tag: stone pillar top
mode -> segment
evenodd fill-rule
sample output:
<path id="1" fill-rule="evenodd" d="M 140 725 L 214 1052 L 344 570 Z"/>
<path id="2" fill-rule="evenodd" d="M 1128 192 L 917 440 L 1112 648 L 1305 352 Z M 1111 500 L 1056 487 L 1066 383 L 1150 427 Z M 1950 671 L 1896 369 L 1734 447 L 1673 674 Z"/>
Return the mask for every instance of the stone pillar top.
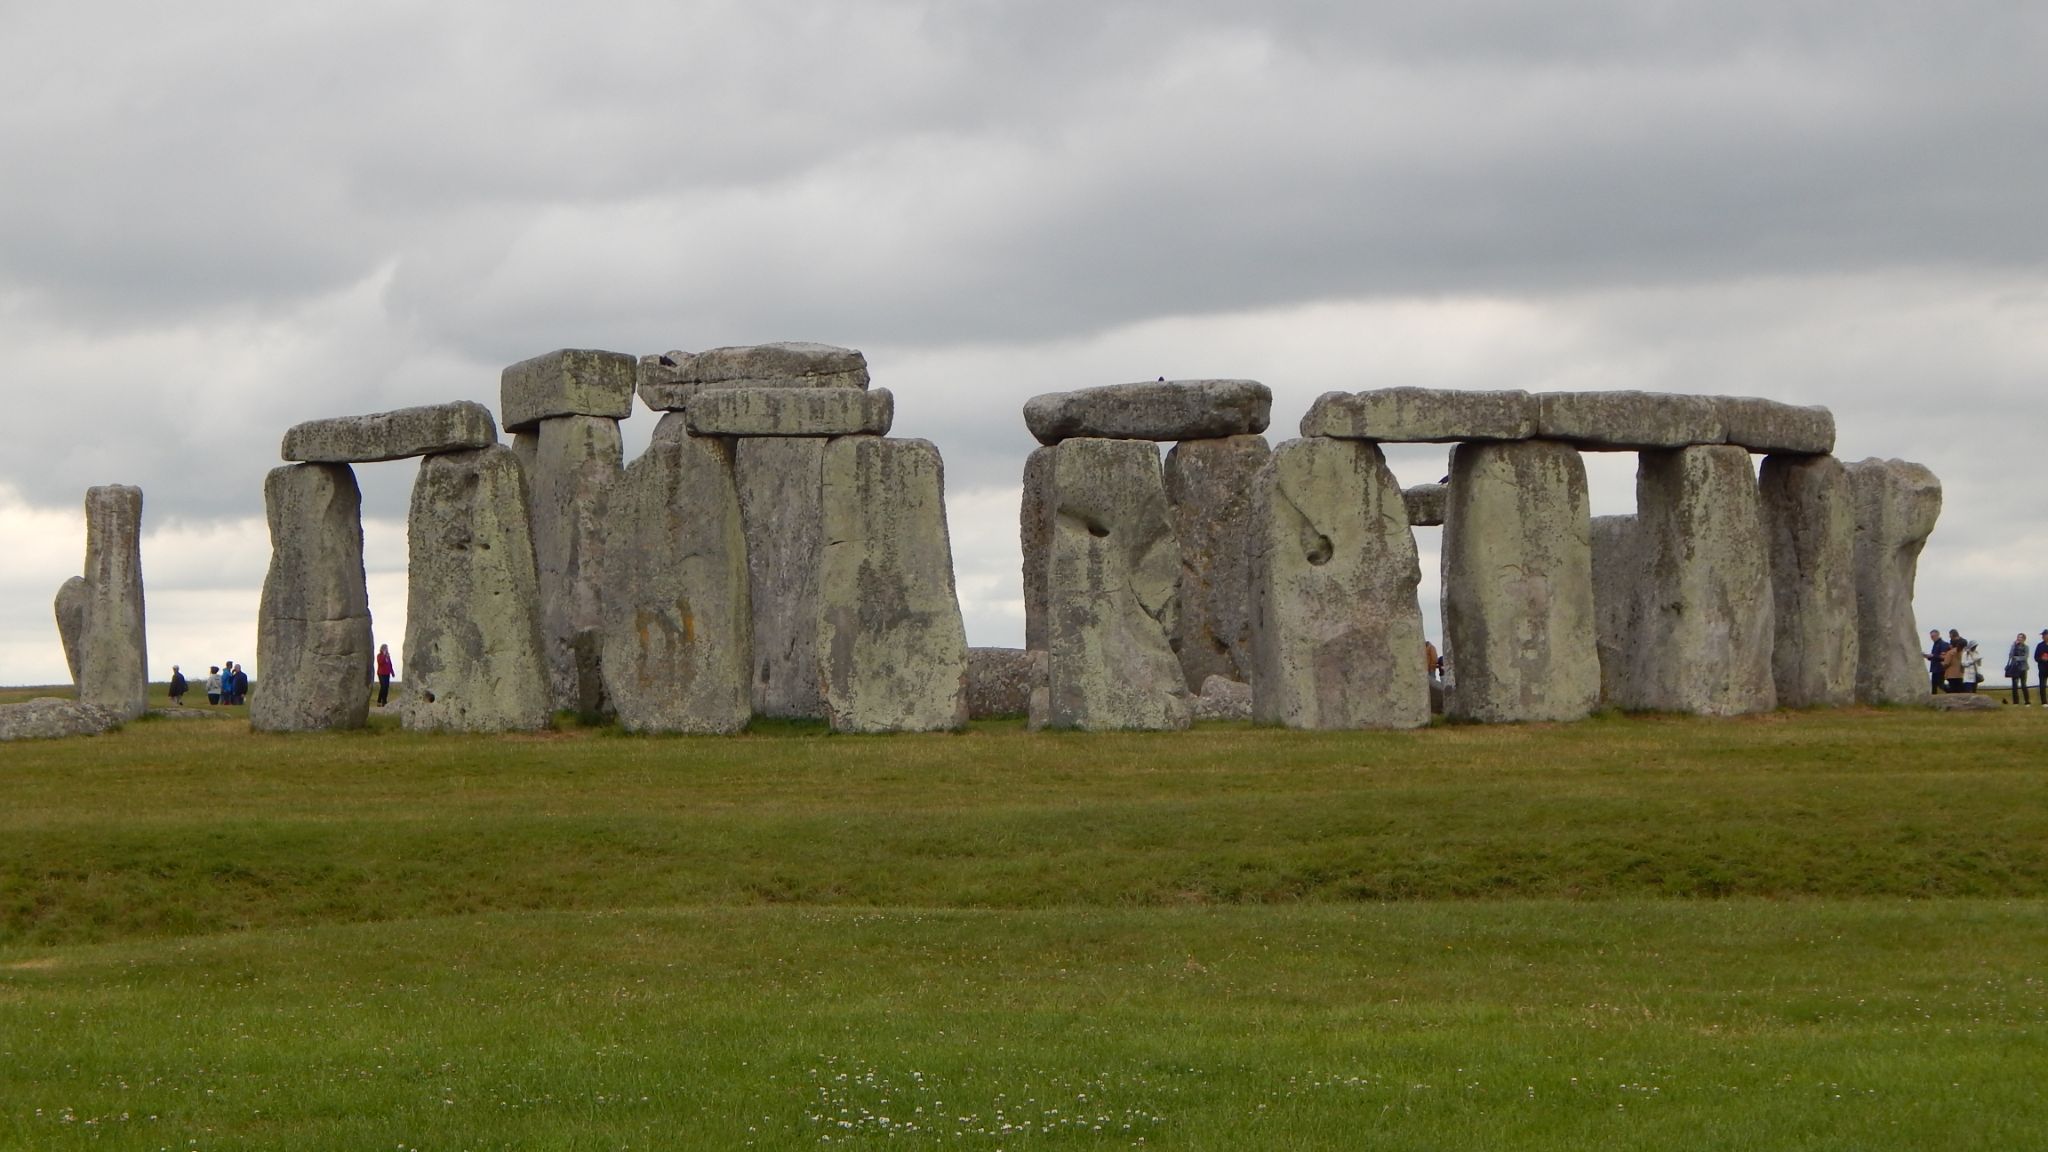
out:
<path id="1" fill-rule="evenodd" d="M 624 353 L 584 349 L 560 349 L 507 366 L 501 374 L 501 412 L 505 430 L 515 432 L 531 430 L 546 418 L 576 415 L 623 419 L 631 415 L 636 373 L 636 359 Z"/>

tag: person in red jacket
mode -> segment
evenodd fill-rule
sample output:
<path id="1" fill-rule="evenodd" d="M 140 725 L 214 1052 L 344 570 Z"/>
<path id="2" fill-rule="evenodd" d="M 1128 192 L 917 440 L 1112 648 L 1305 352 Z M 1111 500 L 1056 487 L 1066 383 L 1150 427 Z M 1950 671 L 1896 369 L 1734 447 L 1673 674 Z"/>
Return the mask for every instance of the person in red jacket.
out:
<path id="1" fill-rule="evenodd" d="M 383 707 L 387 703 L 390 682 L 394 674 L 394 667 L 387 645 L 380 645 L 376 658 L 375 669 L 379 684 L 377 707 Z"/>

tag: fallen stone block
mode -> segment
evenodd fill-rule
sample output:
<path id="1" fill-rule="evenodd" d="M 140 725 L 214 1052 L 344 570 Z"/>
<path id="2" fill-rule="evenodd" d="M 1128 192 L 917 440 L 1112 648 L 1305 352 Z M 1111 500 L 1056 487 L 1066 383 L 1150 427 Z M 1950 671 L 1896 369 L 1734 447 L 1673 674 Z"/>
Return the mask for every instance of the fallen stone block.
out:
<path id="1" fill-rule="evenodd" d="M 685 411 L 698 391 L 710 388 L 868 388 L 870 374 L 863 354 L 856 350 L 815 343 L 790 342 L 750 346 L 720 347 L 693 354 L 672 352 L 663 357 L 641 360 L 638 385 L 642 401 L 656 411 Z"/>
<path id="2" fill-rule="evenodd" d="M 827 440 L 820 438 L 762 438 L 742 438 L 734 444 L 736 480 L 744 533 L 751 620 L 751 697 L 754 714 L 770 717 L 824 720 L 826 713 L 818 659 L 818 585 L 823 548 L 823 463 Z"/>
<path id="3" fill-rule="evenodd" d="M 1933 695 L 1928 698 L 1930 706 L 1936 710 L 1947 712 L 1987 711 L 1999 709 L 2002 705 L 1995 695 L 1984 693 L 1956 693 L 1952 694 Z"/>
<path id="4" fill-rule="evenodd" d="M 1763 462 L 1759 477 L 1759 498 L 1770 555 L 1774 610 L 1774 681 L 1779 707 L 1840 707 L 1854 702 L 1860 641 L 1855 588 L 1855 506 L 1846 471 L 1839 460 L 1827 455 L 1770 455 Z"/>
<path id="5" fill-rule="evenodd" d="M 1824 455 L 1832 452 L 1836 436 L 1834 417 L 1828 408 L 1816 406 L 1798 406 L 1756 397 L 1715 397 L 1728 443 L 1744 447 L 1752 453 L 1786 455 Z"/>
<path id="6" fill-rule="evenodd" d="M 146 617 L 140 551 L 143 494 L 140 488 L 122 485 L 89 487 L 85 498 L 87 545 L 83 578 L 86 589 L 80 639 L 78 702 L 105 708 L 123 721 L 141 716 L 147 709 L 148 667 L 146 644 Z"/>
<path id="7" fill-rule="evenodd" d="M 552 708 L 589 715 L 605 711 L 605 698 L 593 633 L 602 628 L 601 577 L 610 494 L 623 470 L 623 444 L 618 420 L 601 416 L 570 415 L 545 418 L 514 442 L 522 453 L 540 600 L 542 639 Z"/>
<path id="8" fill-rule="evenodd" d="M 633 357 L 623 353 L 583 349 L 561 349 L 508 366 L 501 374 L 501 408 L 504 429 L 511 432 L 530 430 L 544 419 L 572 416 L 598 417 L 616 420 L 631 417 L 637 365 Z"/>
<path id="9" fill-rule="evenodd" d="M 1199 720 L 1250 721 L 1253 713 L 1253 696 L 1251 687 L 1247 684 L 1227 679 L 1219 675 L 1212 675 L 1203 682 L 1200 692 L 1193 700 L 1193 718 Z"/>
<path id="10" fill-rule="evenodd" d="M 123 719 L 107 708 L 51 697 L 41 697 L 25 701 L 0 705 L 0 742 L 23 740 L 55 739 L 102 734 L 120 724 Z"/>
<path id="11" fill-rule="evenodd" d="M 1369 440 L 1377 442 L 1456 442 L 1528 439 L 1536 433 L 1537 403 L 1527 391 L 1469 391 L 1404 387 L 1355 392 L 1330 392 L 1316 399 L 1300 423 L 1301 435 Z"/>
<path id="12" fill-rule="evenodd" d="M 1941 482 L 1923 464 L 1871 458 L 1845 465 L 1856 515 L 1854 558 L 1859 635 L 1856 692 L 1858 701 L 1873 704 L 1909 704 L 1929 695 L 1929 677 L 1921 646 L 1921 634 L 1913 609 L 1918 560 L 1943 508 Z"/>
<path id="13" fill-rule="evenodd" d="M 497 443 L 497 429 L 488 407 L 474 402 L 464 401 L 351 417 L 306 421 L 286 431 L 281 452 L 286 462 L 365 463 L 484 448 Z"/>
<path id="14" fill-rule="evenodd" d="M 1164 468 L 1164 484 L 1181 558 L 1178 623 L 1170 639 L 1191 690 L 1215 675 L 1230 681 L 1245 681 L 1250 675 L 1250 513 L 1254 480 L 1271 453 L 1263 435 L 1245 435 L 1225 438 L 1181 441 L 1168 452 Z"/>
<path id="15" fill-rule="evenodd" d="M 363 551 L 359 488 L 352 469 L 346 464 L 293 464 L 271 470 L 263 486 L 272 553 L 261 596 L 257 625 L 257 678 L 249 702 L 249 720 L 254 730 L 282 732 L 361 728 L 367 721 L 374 653 Z"/>
<path id="16" fill-rule="evenodd" d="M 1537 438 L 1562 441 L 1580 449 L 1602 451 L 1645 451 L 1725 443 L 1726 433 L 1719 406 L 1712 397 L 1635 391 L 1538 393 Z"/>
<path id="17" fill-rule="evenodd" d="M 1184 380 L 1122 384 L 1038 395 L 1027 401 L 1023 412 L 1029 430 L 1043 444 L 1051 445 L 1072 437 L 1160 441 L 1208 439 L 1260 433 L 1267 429 L 1272 398 L 1268 387 L 1251 380 Z"/>
<path id="18" fill-rule="evenodd" d="M 968 649 L 967 668 L 967 704 L 969 720 L 1024 716 L 1029 714 L 1033 682 L 1033 654 L 1025 649 L 973 647 Z"/>
<path id="19" fill-rule="evenodd" d="M 886 435 L 893 421 L 893 397 L 888 389 L 723 387 L 706 387 L 695 394 L 686 408 L 686 425 L 692 434 L 752 437 L 827 437 L 861 434 Z"/>
<path id="20" fill-rule="evenodd" d="M 1445 522 L 1448 485 L 1439 483 L 1413 486 L 1403 489 L 1402 496 L 1407 512 L 1410 525 L 1415 527 L 1442 526 Z"/>

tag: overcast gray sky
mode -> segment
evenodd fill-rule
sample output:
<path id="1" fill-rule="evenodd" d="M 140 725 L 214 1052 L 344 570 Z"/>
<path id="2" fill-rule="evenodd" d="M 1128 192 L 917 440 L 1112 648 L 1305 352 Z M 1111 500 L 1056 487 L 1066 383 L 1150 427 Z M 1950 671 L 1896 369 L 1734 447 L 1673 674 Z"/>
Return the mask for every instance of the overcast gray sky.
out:
<path id="1" fill-rule="evenodd" d="M 1834 408 L 1842 454 L 1923 460 L 1945 480 L 1946 509 L 1920 574 L 1922 621 L 1995 641 L 2048 626 L 2044 378 L 2048 373 L 2048 6 L 2028 3 L 1570 0 L 1474 3 L 759 0 L 689 3 L 0 3 L 0 541 L 0 684 L 65 679 L 49 601 L 83 559 L 82 490 L 98 482 L 144 487 L 152 675 L 253 656 L 255 607 L 267 557 L 260 482 L 296 421 L 462 397 L 495 403 L 501 366 L 562 345 L 644 352 L 799 338 L 859 347 L 898 400 L 898 434 L 929 436 L 945 452 L 963 601 L 974 643 L 1021 642 L 1015 515 L 1026 397 L 1041 391 L 1163 376 L 1251 376 L 1274 387 L 1276 441 L 1322 390 L 1389 386 L 1657 389 L 1761 394 Z M 407 464 L 362 468 L 379 639 L 401 636 Z M 1594 459 L 1596 513 L 1632 505 L 1632 457 Z M 1404 481 L 1437 479 L 1442 450 L 1392 452 Z M 644 411 L 627 425 L 635 451 L 653 424 Z"/>

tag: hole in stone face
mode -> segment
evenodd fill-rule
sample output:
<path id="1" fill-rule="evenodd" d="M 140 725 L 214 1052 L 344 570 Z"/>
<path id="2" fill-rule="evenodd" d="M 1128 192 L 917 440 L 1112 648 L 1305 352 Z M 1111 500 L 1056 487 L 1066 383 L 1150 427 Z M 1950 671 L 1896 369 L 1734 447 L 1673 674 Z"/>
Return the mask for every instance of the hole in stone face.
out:
<path id="1" fill-rule="evenodd" d="M 1333 544 L 1328 537 L 1310 530 L 1303 533 L 1303 549 L 1305 557 L 1310 564 L 1316 566 L 1324 566 L 1333 556 Z"/>
<path id="2" fill-rule="evenodd" d="M 426 703 L 434 703 L 436 699 L 435 694 L 431 691 L 424 691 L 422 694 L 423 698 Z"/>
<path id="3" fill-rule="evenodd" d="M 1110 534 L 1107 527 L 1099 523 L 1090 521 L 1087 526 L 1089 532 L 1092 537 L 1099 538 L 1107 538 Z"/>

